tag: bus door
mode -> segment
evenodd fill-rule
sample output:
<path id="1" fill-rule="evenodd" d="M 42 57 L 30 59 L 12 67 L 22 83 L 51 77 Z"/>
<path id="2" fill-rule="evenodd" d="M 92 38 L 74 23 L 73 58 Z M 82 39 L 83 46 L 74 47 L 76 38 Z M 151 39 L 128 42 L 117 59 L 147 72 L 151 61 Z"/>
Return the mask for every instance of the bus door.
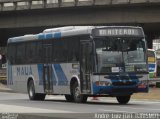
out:
<path id="1" fill-rule="evenodd" d="M 86 94 L 91 92 L 91 83 L 90 79 L 91 69 L 91 64 L 92 60 L 91 62 L 92 47 L 92 43 L 89 41 L 81 41 L 80 44 L 80 75 L 81 89 L 82 93 Z"/>
<path id="2" fill-rule="evenodd" d="M 43 53 L 44 51 L 43 55 L 44 61 L 45 62 L 43 66 L 43 77 L 44 91 L 46 94 L 53 94 L 53 85 L 52 76 L 53 70 L 52 72 L 53 68 L 52 70 L 52 64 L 48 64 L 51 62 L 52 58 L 52 43 L 47 42 L 49 41 L 44 41 L 43 46 Z"/>

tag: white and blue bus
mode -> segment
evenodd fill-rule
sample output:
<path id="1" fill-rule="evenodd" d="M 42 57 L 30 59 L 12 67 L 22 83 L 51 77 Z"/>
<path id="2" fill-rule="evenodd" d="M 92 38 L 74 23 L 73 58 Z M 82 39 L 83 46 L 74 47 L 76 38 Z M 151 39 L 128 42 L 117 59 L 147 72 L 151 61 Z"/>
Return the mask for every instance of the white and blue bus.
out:
<path id="1" fill-rule="evenodd" d="M 101 96 L 108 97 L 106 96 L 116 97 L 118 102 L 122 104 L 128 103 L 132 94 L 140 92 L 148 92 L 148 74 L 147 53 L 147 49 L 145 37 L 142 27 L 120 26 L 69 26 L 67 27 L 63 27 L 44 30 L 44 32 L 38 34 L 21 36 L 17 37 L 9 38 L 8 43 L 8 79 L 7 79 L 9 87 L 18 92 L 28 92 L 30 100 L 44 100 L 46 95 L 65 95 L 67 101 L 82 102 L 86 102 L 88 97 L 97 96 Z"/>

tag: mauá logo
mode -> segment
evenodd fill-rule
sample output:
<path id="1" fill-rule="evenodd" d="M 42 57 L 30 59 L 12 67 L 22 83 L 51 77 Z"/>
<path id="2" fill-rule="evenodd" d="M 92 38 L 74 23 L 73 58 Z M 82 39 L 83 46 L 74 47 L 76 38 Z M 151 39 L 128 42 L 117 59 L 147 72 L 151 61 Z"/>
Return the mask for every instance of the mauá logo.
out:
<path id="1" fill-rule="evenodd" d="M 31 75 L 32 75 L 32 70 L 31 66 L 23 66 L 21 67 L 17 67 L 17 76 Z"/>

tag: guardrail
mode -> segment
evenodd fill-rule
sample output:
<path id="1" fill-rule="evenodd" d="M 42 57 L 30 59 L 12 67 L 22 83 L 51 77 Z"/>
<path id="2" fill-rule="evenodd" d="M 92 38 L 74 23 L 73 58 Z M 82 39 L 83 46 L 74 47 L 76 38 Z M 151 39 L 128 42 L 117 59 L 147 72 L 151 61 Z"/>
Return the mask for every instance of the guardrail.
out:
<path id="1" fill-rule="evenodd" d="M 148 3 L 160 3 L 160 0 L 0 0 L 0 11 L 16 10 L 33 9 L 46 8 L 63 7 L 67 7 L 84 6 L 101 5 L 107 5 L 124 4 L 130 4 L 145 3 L 143 4 Z"/>
<path id="2" fill-rule="evenodd" d="M 0 82 L 5 82 L 6 80 L 6 68 L 2 68 L 1 70 L 0 68 Z"/>

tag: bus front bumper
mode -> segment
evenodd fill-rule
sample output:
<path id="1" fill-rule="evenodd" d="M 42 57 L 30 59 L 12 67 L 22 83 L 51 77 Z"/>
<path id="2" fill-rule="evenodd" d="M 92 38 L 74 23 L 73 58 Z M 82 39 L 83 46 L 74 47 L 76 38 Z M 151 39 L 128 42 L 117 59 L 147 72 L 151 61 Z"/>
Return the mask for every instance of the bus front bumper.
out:
<path id="1" fill-rule="evenodd" d="M 95 84 L 93 84 L 93 95 L 102 95 L 117 96 L 132 95 L 134 93 L 142 92 L 147 93 L 149 89 L 149 86 L 148 85 L 144 86 L 135 86 L 137 85 L 131 86 L 111 86 L 113 85 L 109 86 L 98 86 Z"/>

